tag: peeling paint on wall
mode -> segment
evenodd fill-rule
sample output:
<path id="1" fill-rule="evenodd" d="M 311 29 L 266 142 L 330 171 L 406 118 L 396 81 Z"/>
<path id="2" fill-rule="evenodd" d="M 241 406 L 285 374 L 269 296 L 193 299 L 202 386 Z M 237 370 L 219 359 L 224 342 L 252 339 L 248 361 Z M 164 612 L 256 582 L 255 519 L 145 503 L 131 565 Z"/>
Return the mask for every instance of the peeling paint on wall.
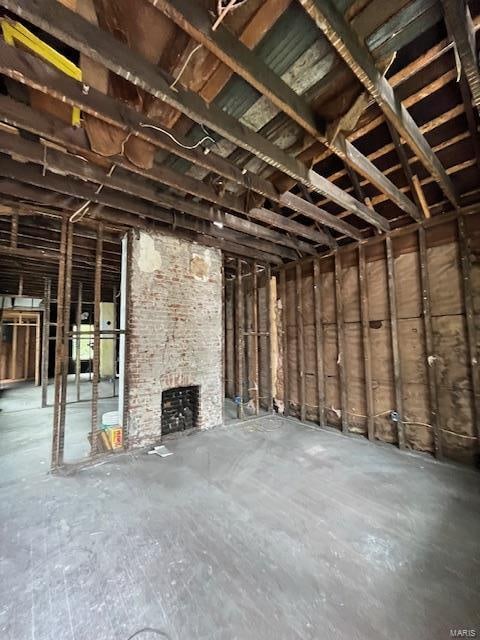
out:
<path id="1" fill-rule="evenodd" d="M 138 243 L 138 254 L 137 263 L 140 270 L 147 273 L 152 273 L 162 267 L 162 260 L 161 255 L 155 248 L 154 239 L 146 233 L 140 232 Z"/>
<path id="2" fill-rule="evenodd" d="M 190 269 L 191 273 L 196 280 L 204 281 L 208 281 L 209 276 L 210 272 L 210 257 L 207 251 L 203 256 L 199 254 L 193 254 L 190 263 Z"/>

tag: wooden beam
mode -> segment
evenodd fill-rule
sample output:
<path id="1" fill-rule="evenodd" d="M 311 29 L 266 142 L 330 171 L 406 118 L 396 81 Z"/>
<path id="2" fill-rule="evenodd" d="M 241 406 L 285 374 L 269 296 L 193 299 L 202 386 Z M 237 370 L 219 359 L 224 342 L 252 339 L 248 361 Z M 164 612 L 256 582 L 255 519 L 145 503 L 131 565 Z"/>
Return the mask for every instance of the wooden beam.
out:
<path id="1" fill-rule="evenodd" d="M 244 417 L 243 399 L 244 355 L 244 307 L 243 300 L 242 263 L 241 259 L 237 259 L 236 263 L 235 312 L 235 327 L 236 349 L 236 358 L 235 363 L 236 379 L 235 388 L 236 392 L 237 414 L 238 420 Z"/>
<path id="2" fill-rule="evenodd" d="M 465 316 L 466 321 L 468 354 L 470 365 L 470 372 L 472 389 L 474 416 L 474 433 L 478 441 L 477 446 L 480 447 L 480 390 L 479 367 L 477 348 L 477 336 L 475 320 L 471 272 L 470 243 L 465 228 L 464 216 L 459 216 L 457 221 L 458 229 L 458 238 L 462 273 Z"/>
<path id="3" fill-rule="evenodd" d="M 93 367 L 92 390 L 91 413 L 91 456 L 95 455 L 99 451 L 98 442 L 99 431 L 98 418 L 98 387 L 100 379 L 100 312 L 101 298 L 102 276 L 103 226 L 100 222 L 98 228 L 97 245 L 96 249 L 95 266 L 94 301 L 94 320 L 93 324 L 94 328 L 93 343 Z"/>
<path id="4" fill-rule="evenodd" d="M 324 131 L 320 131 L 314 111 L 305 99 L 299 95 L 261 59 L 257 56 L 223 25 L 213 31 L 211 18 L 207 8 L 189 0 L 149 0 L 156 8 L 160 10 L 197 41 L 210 51 L 233 71 L 249 83 L 312 136 L 326 146 L 375 185 L 381 191 L 387 195 L 403 210 L 412 215 L 415 211 L 415 205 L 362 154 L 347 140 L 341 132 L 332 140 L 326 138 Z"/>
<path id="5" fill-rule="evenodd" d="M 438 400 L 438 394 L 437 361 L 435 355 L 431 310 L 430 282 L 428 270 L 428 264 L 425 229 L 421 226 L 418 231 L 418 239 L 420 270 L 422 293 L 422 305 L 425 336 L 426 366 L 427 370 L 429 394 L 430 416 L 429 422 L 432 426 L 433 430 L 434 446 L 435 455 L 439 458 L 443 458 L 442 446 L 441 421 Z"/>
<path id="6" fill-rule="evenodd" d="M 339 387 L 341 402 L 341 419 L 342 431 L 345 435 L 349 432 L 348 417 L 348 400 L 345 361 L 346 356 L 345 351 L 345 338 L 343 294 L 343 281 L 341 259 L 340 255 L 337 250 L 335 254 L 335 291 L 336 309 L 338 358 L 337 361 Z"/>
<path id="7" fill-rule="evenodd" d="M 60 412 L 59 417 L 59 448 L 60 454 L 58 463 L 63 465 L 66 411 L 66 407 L 68 399 L 68 378 L 70 358 L 69 349 L 70 316 L 71 306 L 72 265 L 73 251 L 73 223 L 68 222 L 67 233 L 65 276 L 65 288 L 63 310 L 64 308 L 63 327 L 62 368 L 61 373 Z M 57 314 L 57 322 L 59 321 Z"/>
<path id="8" fill-rule="evenodd" d="M 1 245 L 0 246 L 0 255 L 3 255 L 21 258 L 29 258 L 45 261 L 59 262 L 59 254 L 54 252 L 36 249 L 31 249 Z"/>
<path id="9" fill-rule="evenodd" d="M 359 281 L 360 303 L 360 309 L 362 332 L 363 355 L 364 365 L 365 386 L 368 439 L 371 441 L 375 440 L 374 410 L 374 403 L 372 379 L 372 362 L 371 353 L 370 330 L 369 305 L 368 294 L 368 285 L 364 245 L 360 244 L 358 248 L 358 267 Z"/>
<path id="10" fill-rule="evenodd" d="M 306 417 L 306 409 L 305 402 L 306 394 L 305 371 L 304 336 L 303 300 L 302 275 L 302 269 L 301 264 L 297 262 L 295 269 L 295 286 L 296 308 L 297 344 L 297 360 L 298 364 L 297 369 L 298 391 L 300 411 L 300 420 L 305 421 Z"/>
<path id="11" fill-rule="evenodd" d="M 288 232 L 299 235 L 324 246 L 328 246 L 332 248 L 333 243 L 329 237 L 323 232 L 301 224 L 286 217 L 264 208 L 256 208 L 250 210 L 249 215 L 253 218 L 262 222 L 273 225 Z"/>
<path id="12" fill-rule="evenodd" d="M 317 394 L 318 410 L 318 418 L 320 426 L 326 427 L 325 414 L 326 385 L 324 363 L 324 341 L 323 316 L 320 265 L 319 259 L 314 259 L 313 263 L 314 311 L 315 333 L 316 369 Z"/>
<path id="13" fill-rule="evenodd" d="M 430 212 L 427 201 L 420 182 L 417 175 L 413 175 L 412 178 L 413 186 L 421 208 L 424 218 L 426 219 L 430 218 Z"/>
<path id="14" fill-rule="evenodd" d="M 154 64 L 150 63 L 109 33 L 97 28 L 79 15 L 53 0 L 43 0 L 40 7 L 35 0 L 0 0 L 0 5 L 25 18 L 48 33 L 58 38 L 104 66 L 114 73 L 181 112 L 195 121 L 203 123 L 238 146 L 243 148 L 277 169 L 281 170 L 310 189 L 326 196 L 352 213 L 385 230 L 390 227 L 387 220 L 361 203 L 272 143 L 244 125 L 214 104 L 207 105 L 199 96 L 178 86 L 173 90 Z M 11 47 L 3 44 L 0 48 L 0 59 L 11 55 Z"/>
<path id="15" fill-rule="evenodd" d="M 289 415 L 289 400 L 290 396 L 289 385 L 288 360 L 288 339 L 287 316 L 287 297 L 286 274 L 286 270 L 282 269 L 279 274 L 280 280 L 280 298 L 282 305 L 282 358 L 283 380 L 283 391 L 284 413 L 285 417 Z"/>
<path id="16" fill-rule="evenodd" d="M 398 443 L 401 450 L 406 448 L 403 408 L 403 395 L 399 346 L 398 327 L 398 320 L 396 294 L 395 269 L 392 245 L 392 241 L 390 237 L 386 237 L 386 252 L 387 274 L 390 316 L 391 334 L 391 338 L 393 361 L 394 385 L 395 400 L 397 416 L 397 429 Z"/>
<path id="17" fill-rule="evenodd" d="M 41 408 L 45 408 L 47 405 L 48 383 L 49 348 L 50 322 L 51 289 L 51 278 L 45 278 L 45 285 L 43 301 L 43 324 L 42 343 L 41 366 Z"/>
<path id="18" fill-rule="evenodd" d="M 478 63 L 478 55 L 476 45 L 475 33 L 469 8 L 465 0 L 442 0 L 442 3 L 446 25 L 450 36 L 454 43 L 455 48 L 470 89 L 476 107 L 480 112 L 480 75 Z"/>
<path id="19" fill-rule="evenodd" d="M 299 0 L 307 12 L 327 38 L 338 53 L 381 108 L 386 117 L 409 145 L 422 163 L 439 184 L 452 205 L 457 206 L 457 196 L 454 186 L 441 163 L 433 152 L 417 125 L 407 110 L 396 97 L 394 91 L 389 83 L 376 67 L 374 59 L 366 47 L 362 45 L 352 29 L 343 16 L 336 8 L 331 0 Z"/>
<path id="20" fill-rule="evenodd" d="M 251 351 L 253 378 L 255 414 L 259 415 L 259 400 L 260 396 L 259 389 L 259 338 L 258 334 L 259 330 L 258 319 L 258 287 L 257 264 L 254 260 L 252 267 L 252 324 L 251 347 Z"/>

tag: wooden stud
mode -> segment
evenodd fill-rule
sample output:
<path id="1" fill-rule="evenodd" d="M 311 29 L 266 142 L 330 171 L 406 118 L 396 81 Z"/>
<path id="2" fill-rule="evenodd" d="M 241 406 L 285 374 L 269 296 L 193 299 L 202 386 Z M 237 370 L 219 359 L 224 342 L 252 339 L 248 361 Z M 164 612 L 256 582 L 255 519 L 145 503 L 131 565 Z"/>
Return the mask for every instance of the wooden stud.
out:
<path id="1" fill-rule="evenodd" d="M 95 455 L 98 451 L 98 444 L 97 440 L 99 431 L 98 426 L 98 389 L 100 374 L 100 310 L 102 286 L 102 262 L 103 240 L 103 224 L 99 223 L 98 228 L 95 263 L 94 300 L 94 325 L 93 348 L 93 367 L 92 390 L 91 421 L 91 456 Z"/>
<path id="2" fill-rule="evenodd" d="M 29 323 L 25 323 L 24 327 L 25 335 L 23 366 L 23 378 L 27 381 L 28 377 L 30 366 L 30 352 L 31 326 Z"/>
<path id="3" fill-rule="evenodd" d="M 296 304 L 297 345 L 297 353 L 298 365 L 297 370 L 298 378 L 298 388 L 300 411 L 300 419 L 305 422 L 306 416 L 306 407 L 305 403 L 306 393 L 305 368 L 304 337 L 303 299 L 302 274 L 302 269 L 301 264 L 297 263 L 295 270 L 296 278 L 295 282 Z"/>
<path id="4" fill-rule="evenodd" d="M 257 264 L 254 260 L 252 268 L 252 325 L 251 348 L 253 378 L 252 382 L 254 387 L 254 394 L 255 414 L 258 415 L 260 406 L 259 399 L 260 398 L 259 387 L 260 382 L 259 377 L 259 338 L 258 333 L 259 329 L 258 322 L 258 287 Z"/>
<path id="5" fill-rule="evenodd" d="M 43 304 L 44 302 L 43 321 L 41 367 L 42 374 L 41 375 L 41 407 L 44 408 L 47 406 L 48 382 L 49 352 L 50 320 L 51 292 L 51 280 L 46 277 L 45 282 Z"/>
<path id="6" fill-rule="evenodd" d="M 439 458 L 443 457 L 439 406 L 438 403 L 438 393 L 437 368 L 435 353 L 431 312 L 431 301 L 425 229 L 420 227 L 418 233 L 420 272 L 422 292 L 422 305 L 424 324 L 428 382 L 430 411 L 430 423 L 433 428 L 435 455 Z"/>
<path id="7" fill-rule="evenodd" d="M 372 381 L 372 370 L 369 315 L 368 286 L 365 255 L 365 250 L 363 245 L 359 245 L 358 266 L 360 301 L 360 310 L 362 331 L 363 351 L 366 400 L 367 424 L 367 433 L 370 441 L 375 440 L 374 409 L 374 403 Z"/>
<path id="8" fill-rule="evenodd" d="M 16 321 L 13 327 L 12 344 L 12 374 L 11 376 L 13 380 L 17 380 L 17 365 L 18 343 L 18 331 L 17 324 Z"/>
<path id="9" fill-rule="evenodd" d="M 243 396 L 244 355 L 244 313 L 243 294 L 242 271 L 242 262 L 239 257 L 236 262 L 236 268 L 235 323 L 236 349 L 236 386 L 237 418 L 241 419 L 244 417 Z"/>
<path id="10" fill-rule="evenodd" d="M 393 359 L 394 385 L 396 409 L 398 416 L 397 426 L 398 442 L 400 449 L 406 449 L 403 409 L 403 395 L 398 333 L 398 323 L 396 294 L 395 269 L 392 245 L 392 241 L 390 237 L 386 237 L 386 254 L 388 285 L 389 304 L 390 312 L 391 338 Z"/>
<path id="11" fill-rule="evenodd" d="M 82 303 L 83 289 L 83 283 L 80 282 L 78 286 L 76 316 L 76 328 L 77 334 L 75 338 L 75 375 L 76 393 L 77 403 L 81 400 L 81 344 Z"/>
<path id="12" fill-rule="evenodd" d="M 338 380 L 340 389 L 342 420 L 342 432 L 347 434 L 349 430 L 348 419 L 348 401 L 345 368 L 345 331 L 344 322 L 343 303 L 342 280 L 343 281 L 341 259 L 340 255 L 337 251 L 335 254 L 335 295 L 336 303 L 337 327 L 338 361 L 337 359 L 338 371 Z"/>
<path id="13" fill-rule="evenodd" d="M 35 386 L 39 386 L 41 379 L 40 373 L 41 369 L 41 333 L 40 314 L 37 314 L 36 322 L 35 327 Z"/>
<path id="14" fill-rule="evenodd" d="M 74 224 L 69 222 L 67 230 L 66 260 L 65 277 L 64 311 L 63 324 L 63 339 L 61 384 L 59 421 L 60 463 L 62 465 L 63 461 L 66 410 L 68 389 L 68 377 L 70 358 L 69 349 L 70 339 L 69 341 L 70 323 L 71 295 L 72 261 L 73 251 L 73 232 Z"/>
<path id="15" fill-rule="evenodd" d="M 113 388 L 112 393 L 112 397 L 116 397 L 116 380 L 117 358 L 117 334 L 115 333 L 117 324 L 117 308 L 116 304 L 117 294 L 117 286 L 115 283 L 113 286 L 113 291 L 112 295 L 113 299 L 112 324 L 112 331 L 114 332 L 108 339 L 112 340 L 112 384 Z M 222 281 L 222 292 L 223 290 L 223 279 Z M 222 268 L 222 275 L 223 273 L 223 266 Z M 222 357 L 222 363 L 223 361 L 223 355 Z M 223 306 L 223 300 L 222 303 Z"/>
<path id="16" fill-rule="evenodd" d="M 425 197 L 423 189 L 417 175 L 413 175 L 412 178 L 413 185 L 425 219 L 430 218 L 430 212 L 427 201 Z"/>
<path id="17" fill-rule="evenodd" d="M 467 339 L 473 400 L 474 414 L 474 433 L 479 441 L 478 446 L 480 446 L 480 392 L 479 369 L 477 346 L 477 341 L 471 274 L 470 243 L 465 228 L 465 222 L 463 216 L 459 216 L 458 221 L 458 235 L 462 275 L 466 325 L 467 329 Z"/>
<path id="18" fill-rule="evenodd" d="M 325 414 L 325 410 L 326 384 L 324 366 L 324 340 L 323 317 L 321 285 L 320 263 L 319 259 L 313 259 L 313 270 L 314 308 L 315 330 L 316 366 L 317 397 L 318 405 L 318 417 L 320 426 L 326 427 Z"/>
<path id="19" fill-rule="evenodd" d="M 65 286 L 66 253 L 67 239 L 67 219 L 63 219 L 62 224 L 60 246 L 60 256 L 58 274 L 57 301 L 56 337 L 55 346 L 55 376 L 53 428 L 52 441 L 52 454 L 51 465 L 53 469 L 59 468 L 63 461 L 63 443 L 60 437 L 60 413 L 61 381 L 63 364 L 64 330 L 64 308 Z"/>
<path id="20" fill-rule="evenodd" d="M 272 372 L 272 345 L 271 340 L 273 315 L 272 314 L 271 285 L 271 268 L 269 264 L 265 265 L 266 289 L 267 315 L 266 344 L 267 360 L 266 380 L 267 378 L 267 409 L 270 413 L 273 412 L 273 394 L 272 383 L 273 379 Z"/>
<path id="21" fill-rule="evenodd" d="M 287 310 L 287 297 L 286 274 L 286 270 L 282 269 L 279 274 L 280 278 L 280 298 L 282 306 L 282 358 L 283 380 L 283 391 L 284 413 L 285 417 L 289 415 L 289 405 L 290 391 L 288 365 L 288 334 L 287 319 L 288 315 Z"/>

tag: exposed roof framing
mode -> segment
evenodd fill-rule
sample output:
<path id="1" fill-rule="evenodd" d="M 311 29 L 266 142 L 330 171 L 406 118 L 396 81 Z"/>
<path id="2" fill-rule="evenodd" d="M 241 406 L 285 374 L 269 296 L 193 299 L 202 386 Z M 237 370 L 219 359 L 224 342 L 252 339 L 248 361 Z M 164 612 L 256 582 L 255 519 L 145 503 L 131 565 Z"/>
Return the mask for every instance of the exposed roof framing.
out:
<path id="1" fill-rule="evenodd" d="M 442 4 L 446 23 L 448 31 L 455 44 L 456 50 L 461 63 L 462 69 L 465 75 L 476 107 L 480 111 L 480 75 L 478 63 L 478 56 L 476 48 L 475 32 L 469 9 L 465 0 L 442 0 Z"/>
<path id="2" fill-rule="evenodd" d="M 126 80 L 139 87 L 196 121 L 203 123 L 222 136 L 248 151 L 272 166 L 281 170 L 311 190 L 326 196 L 342 207 L 380 229 L 387 231 L 390 227 L 388 220 L 363 204 L 296 159 L 213 104 L 208 105 L 196 94 L 180 87 L 172 90 L 157 68 L 109 34 L 100 30 L 80 16 L 53 0 L 42 0 L 40 5 L 34 0 L 0 0 L 1 5 L 75 48 Z"/>
<path id="3" fill-rule="evenodd" d="M 318 121 L 311 106 L 279 77 L 259 58 L 227 29 L 222 24 L 213 32 L 209 12 L 199 4 L 186 0 L 150 0 L 148 1 L 163 12 L 192 37 L 213 53 L 233 71 L 238 74 L 251 84 L 311 135 L 324 144 L 353 168 L 367 178 L 382 192 L 386 194 L 398 207 L 417 219 L 419 215 L 417 208 L 382 172 L 350 143 L 340 131 L 333 140 L 328 140 L 324 132 L 320 131 Z"/>
<path id="4" fill-rule="evenodd" d="M 413 119 L 405 107 L 396 98 L 394 91 L 389 83 L 376 67 L 375 62 L 367 48 L 361 44 L 356 35 L 344 17 L 338 11 L 330 0 L 299 0 L 307 12 L 326 36 L 334 48 L 376 101 L 388 119 L 399 133 L 407 142 L 427 169 L 436 180 L 451 203 L 457 207 L 457 195 L 454 187 L 444 168 L 430 147 Z"/>

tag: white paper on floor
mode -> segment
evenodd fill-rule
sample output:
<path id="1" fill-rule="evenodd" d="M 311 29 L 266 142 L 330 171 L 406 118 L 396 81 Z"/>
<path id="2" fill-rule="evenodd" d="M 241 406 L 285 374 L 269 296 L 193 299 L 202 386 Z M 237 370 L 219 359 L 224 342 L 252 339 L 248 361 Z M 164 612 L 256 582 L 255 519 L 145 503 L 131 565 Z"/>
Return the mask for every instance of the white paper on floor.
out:
<path id="1" fill-rule="evenodd" d="M 153 448 L 152 450 L 148 451 L 148 454 L 154 454 L 158 455 L 162 457 L 167 457 L 174 454 L 170 451 L 163 445 L 161 445 Z"/>

